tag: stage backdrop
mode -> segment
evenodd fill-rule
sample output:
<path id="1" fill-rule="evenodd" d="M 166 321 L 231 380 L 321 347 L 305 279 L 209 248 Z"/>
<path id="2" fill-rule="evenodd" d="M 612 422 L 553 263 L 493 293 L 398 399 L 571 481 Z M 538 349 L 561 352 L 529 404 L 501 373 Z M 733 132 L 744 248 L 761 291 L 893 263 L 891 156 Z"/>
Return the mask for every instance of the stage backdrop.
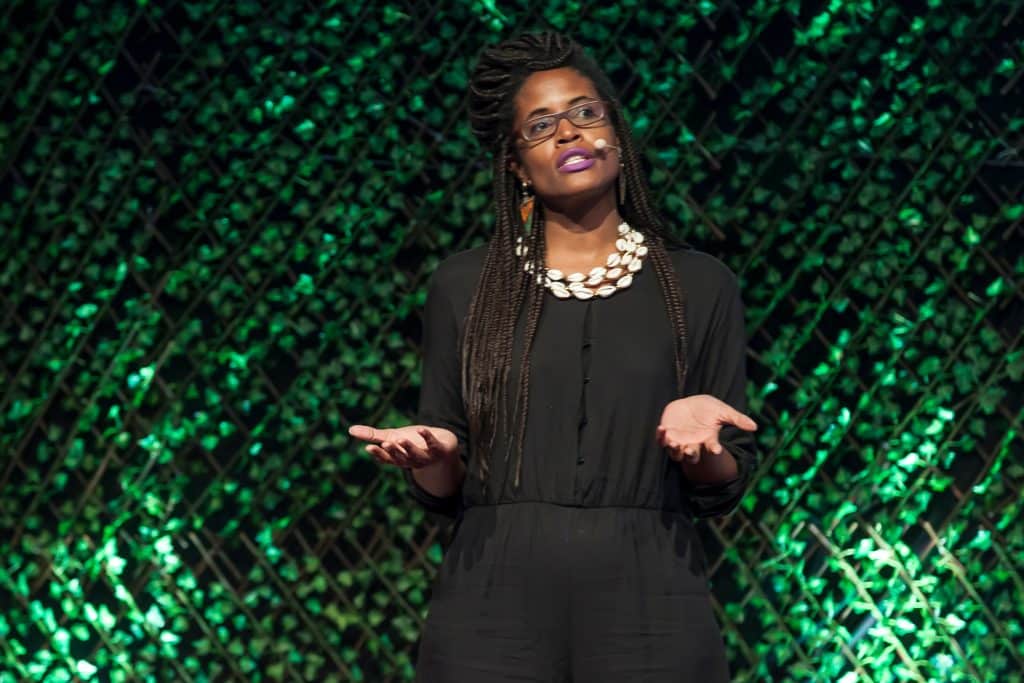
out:
<path id="1" fill-rule="evenodd" d="M 702 525 L 719 617 L 736 681 L 908 682 L 1020 681 L 1024 663 L 1024 435 L 1024 176 L 1021 172 L 1024 10 L 1014 1 L 569 3 L 564 2 L 142 2 L 4 3 L 0 42 L 0 364 L 0 681 L 409 681 L 430 588 L 449 532 L 412 504 L 398 471 L 379 465 L 346 435 L 351 423 L 408 424 L 418 395 L 421 311 L 427 277 L 445 255 L 483 243 L 491 232 L 488 158 L 469 136 L 464 100 L 473 57 L 483 45 L 527 28 L 556 28 L 577 36 L 607 69 L 620 90 L 660 205 L 681 235 L 737 272 L 747 307 L 751 404 L 763 457 L 753 486 L 734 515 Z"/>

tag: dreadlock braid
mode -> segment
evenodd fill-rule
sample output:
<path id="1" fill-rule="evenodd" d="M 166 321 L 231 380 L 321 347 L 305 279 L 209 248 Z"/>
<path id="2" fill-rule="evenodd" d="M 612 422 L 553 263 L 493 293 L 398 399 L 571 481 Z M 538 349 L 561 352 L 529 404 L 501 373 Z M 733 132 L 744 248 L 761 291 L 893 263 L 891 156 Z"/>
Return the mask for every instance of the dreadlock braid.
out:
<path id="1" fill-rule="evenodd" d="M 481 144 L 494 152 L 492 187 L 495 211 L 495 225 L 460 341 L 461 381 L 469 433 L 469 453 L 476 459 L 479 478 L 486 490 L 498 428 L 507 427 L 504 460 L 516 453 L 514 486 L 519 487 L 529 393 L 529 357 L 545 297 L 542 279 L 526 272 L 515 253 L 516 239 L 521 236 L 535 265 L 545 264 L 544 211 L 542 203 L 536 200 L 530 227 L 522 225 L 518 209 L 516 177 L 509 164 L 517 158 L 512 131 L 515 114 L 514 97 L 532 72 L 569 66 L 591 80 L 602 99 L 610 102 L 610 119 L 617 137 L 629 196 L 618 209 L 625 220 L 646 238 L 651 262 L 662 291 L 675 336 L 675 365 L 678 395 L 683 394 L 687 370 L 687 336 L 685 320 L 685 297 L 665 246 L 689 247 L 673 235 L 665 226 L 650 197 L 650 192 L 630 130 L 621 116 L 621 105 L 607 76 L 574 40 L 558 33 L 546 32 L 537 34 L 525 34 L 484 49 L 480 54 L 469 84 L 469 118 L 472 132 Z M 524 342 L 516 391 L 510 411 L 507 387 L 516 323 L 525 312 Z"/>
<path id="2" fill-rule="evenodd" d="M 502 145 L 493 165 L 493 189 L 496 211 L 496 227 L 492 247 L 487 250 L 480 278 L 480 283 L 473 295 L 461 345 L 461 382 L 465 405 L 481 407 L 467 410 L 470 453 L 490 453 L 493 449 L 497 416 L 494 407 L 497 401 L 502 413 L 506 413 L 506 398 L 501 390 L 507 382 L 511 345 L 502 334 L 489 334 L 487 330 L 507 330 L 515 321 L 511 314 L 521 306 L 525 276 L 514 260 L 513 218 L 510 214 L 513 207 L 514 179 L 507 168 L 511 153 Z M 512 294 L 512 306 L 495 304 L 494 290 Z M 479 458 L 479 474 L 484 483 L 489 470 L 488 458 Z"/>
<path id="3" fill-rule="evenodd" d="M 544 287 L 541 280 L 536 282 L 531 278 L 530 294 L 527 310 L 527 322 L 525 331 L 524 348 L 520 365 L 520 383 L 522 395 L 522 409 L 519 411 L 519 401 L 517 397 L 515 416 L 520 420 L 515 426 L 515 451 L 517 455 L 514 485 L 518 486 L 520 480 L 522 457 L 522 446 L 525 430 L 525 419 L 529 393 L 529 353 L 538 324 L 544 296 Z M 535 263 L 544 263 L 545 255 L 545 242 L 543 235 L 545 221 L 543 211 L 538 202 L 539 212 L 535 211 L 528 253 L 536 254 Z"/>

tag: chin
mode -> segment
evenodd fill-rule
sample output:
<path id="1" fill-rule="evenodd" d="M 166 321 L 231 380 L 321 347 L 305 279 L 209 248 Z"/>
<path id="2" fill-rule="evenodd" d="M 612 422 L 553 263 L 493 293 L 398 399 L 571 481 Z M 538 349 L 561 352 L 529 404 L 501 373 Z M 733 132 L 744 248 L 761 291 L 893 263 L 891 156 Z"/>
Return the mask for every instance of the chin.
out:
<path id="1" fill-rule="evenodd" d="M 569 188 L 561 187 L 557 193 L 539 195 L 542 201 L 556 210 L 562 207 L 574 206 L 581 202 L 597 203 L 608 196 L 614 205 L 615 199 L 614 184 L 589 183 Z"/>

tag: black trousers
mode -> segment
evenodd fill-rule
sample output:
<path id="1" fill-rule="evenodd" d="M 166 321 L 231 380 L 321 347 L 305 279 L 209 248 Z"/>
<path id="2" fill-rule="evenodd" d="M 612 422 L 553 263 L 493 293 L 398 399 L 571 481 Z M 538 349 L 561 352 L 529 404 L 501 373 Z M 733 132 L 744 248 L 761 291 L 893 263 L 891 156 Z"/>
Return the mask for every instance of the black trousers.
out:
<path id="1" fill-rule="evenodd" d="M 693 524 L 685 515 L 641 508 L 617 507 L 588 508 L 570 507 L 538 502 L 473 507 L 466 510 L 444 559 L 431 598 L 417 653 L 417 681 L 421 683 L 495 683 L 511 681 L 545 683 L 728 683 L 729 675 L 725 651 L 706 582 L 703 552 Z"/>

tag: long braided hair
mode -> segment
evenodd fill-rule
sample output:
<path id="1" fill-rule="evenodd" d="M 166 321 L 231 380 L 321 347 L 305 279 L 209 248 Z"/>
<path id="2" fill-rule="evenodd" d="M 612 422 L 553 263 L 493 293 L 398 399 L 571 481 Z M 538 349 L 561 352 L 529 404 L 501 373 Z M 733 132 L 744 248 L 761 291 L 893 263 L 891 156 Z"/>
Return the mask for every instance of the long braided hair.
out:
<path id="1" fill-rule="evenodd" d="M 485 255 L 483 268 L 469 308 L 461 344 L 461 381 L 469 431 L 469 452 L 476 455 L 479 478 L 486 489 L 498 426 L 516 420 L 505 433 L 513 437 L 506 442 L 505 460 L 515 447 L 515 487 L 519 486 L 529 390 L 529 356 L 545 295 L 545 286 L 527 272 L 514 250 L 519 236 L 537 265 L 545 263 L 544 210 L 541 201 L 535 201 L 531 226 L 524 226 L 520 217 L 517 179 L 508 162 L 518 159 L 513 129 L 516 93 L 532 72 L 569 66 L 592 81 L 602 99 L 609 103 L 609 117 L 615 131 L 627 187 L 627 199 L 617 207 L 622 218 L 644 235 L 650 260 L 658 278 L 675 334 L 675 366 L 678 396 L 682 396 L 687 369 L 687 340 L 684 296 L 665 246 L 689 247 L 667 231 L 653 203 L 631 134 L 621 115 L 621 106 L 610 80 L 574 40 L 556 32 L 521 35 L 482 50 L 471 77 L 469 87 L 469 117 L 473 134 L 483 146 L 493 152 L 492 186 L 496 225 Z M 512 345 L 516 322 L 521 314 L 526 313 L 525 340 L 513 408 L 510 415 L 506 387 L 512 356 Z"/>

